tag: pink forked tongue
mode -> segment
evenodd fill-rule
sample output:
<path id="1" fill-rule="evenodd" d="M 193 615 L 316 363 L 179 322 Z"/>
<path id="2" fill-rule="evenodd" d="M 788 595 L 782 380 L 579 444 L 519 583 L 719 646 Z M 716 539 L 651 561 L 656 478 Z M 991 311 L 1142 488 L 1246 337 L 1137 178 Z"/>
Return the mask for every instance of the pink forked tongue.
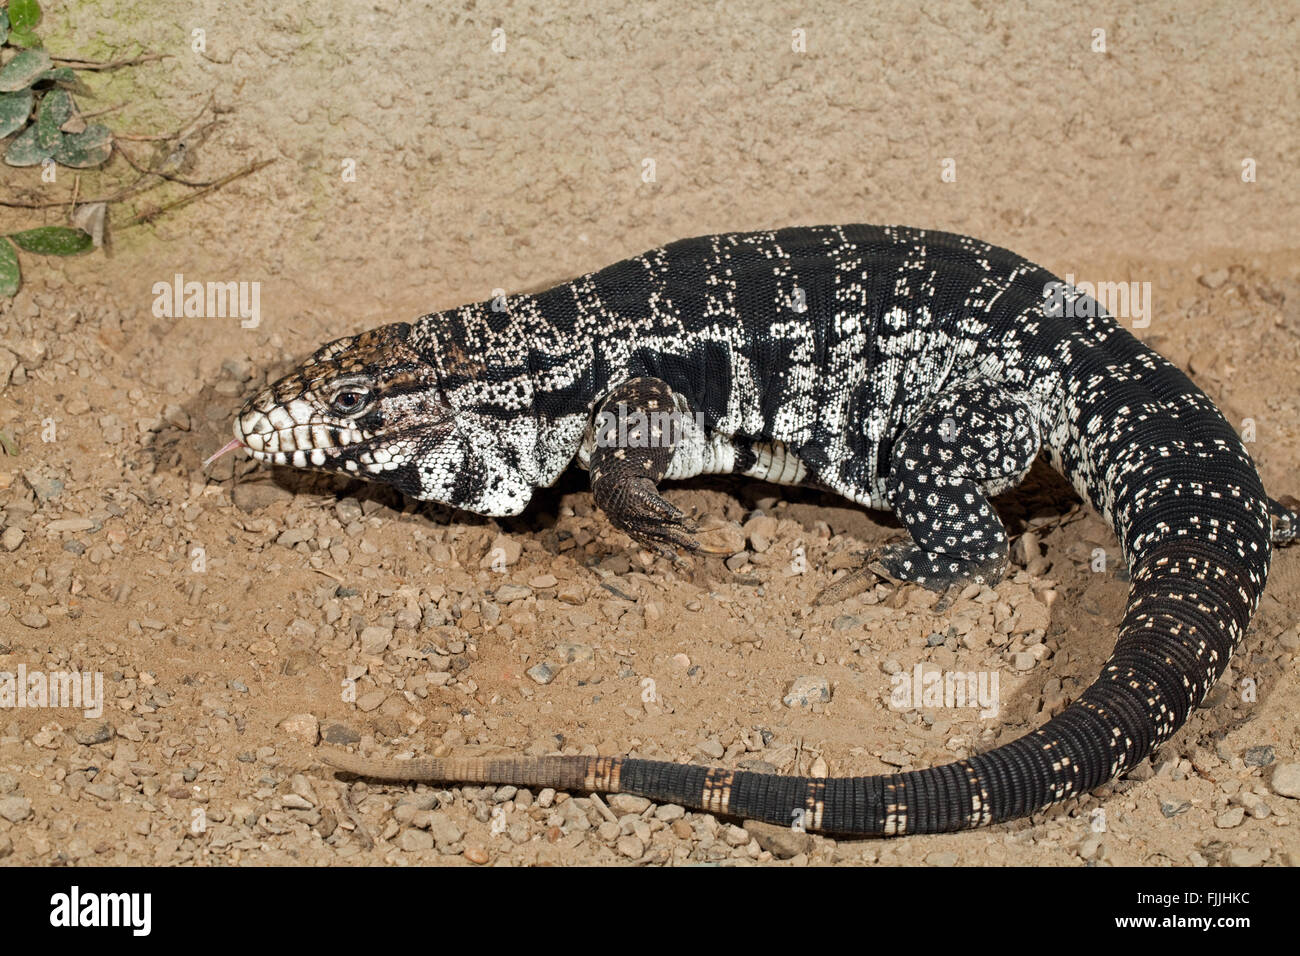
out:
<path id="1" fill-rule="evenodd" d="M 238 448 L 246 447 L 242 441 L 238 439 L 232 439 L 231 441 L 203 462 L 202 467 L 206 469 L 219 459 L 228 453 Z"/>

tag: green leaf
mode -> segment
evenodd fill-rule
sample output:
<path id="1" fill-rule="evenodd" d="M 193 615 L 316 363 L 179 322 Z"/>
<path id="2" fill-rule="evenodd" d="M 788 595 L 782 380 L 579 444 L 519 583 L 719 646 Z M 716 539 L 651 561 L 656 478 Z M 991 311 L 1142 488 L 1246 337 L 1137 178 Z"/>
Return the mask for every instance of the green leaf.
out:
<path id="1" fill-rule="evenodd" d="M 45 255 L 68 256 L 80 254 L 93 248 L 93 241 L 91 236 L 82 230 L 59 226 L 45 226 L 10 234 L 8 237 L 21 249 L 28 252 Z"/>
<path id="2" fill-rule="evenodd" d="M 0 238 L 0 297 L 11 297 L 15 295 L 20 287 L 21 277 L 19 262 L 14 246 L 7 240 Z"/>
<path id="3" fill-rule="evenodd" d="M 40 146 L 56 153 L 64 137 L 59 128 L 73 113 L 73 105 L 71 97 L 65 90 L 57 89 L 47 93 L 42 97 L 37 115 L 37 141 Z"/>
<path id="4" fill-rule="evenodd" d="M 30 115 L 34 98 L 31 90 L 24 90 L 16 92 L 0 94 L 0 138 L 7 136 L 25 126 Z"/>
<path id="5" fill-rule="evenodd" d="M 0 72 L 0 92 L 10 92 L 22 90 L 32 85 L 40 75 L 51 68 L 52 62 L 48 54 L 42 50 L 26 50 L 13 58 Z M 17 36 L 16 31 L 11 37 Z"/>
<path id="6" fill-rule="evenodd" d="M 43 42 L 33 33 L 11 29 L 7 41 L 9 45 L 18 47 L 29 48 L 40 48 Z"/>
<path id="7" fill-rule="evenodd" d="M 37 165 L 50 156 L 50 152 L 40 147 L 37 141 L 37 130 L 34 124 L 29 126 L 21 134 L 11 141 L 5 153 L 4 160 L 8 165 L 21 167 Z"/>
<path id="8" fill-rule="evenodd" d="M 60 83 L 76 84 L 77 80 L 76 71 L 70 67 L 65 66 L 54 68 L 45 72 L 38 77 L 36 82 L 49 81 Z"/>
<path id="9" fill-rule="evenodd" d="M 9 21 L 6 9 L 0 8 L 0 46 L 5 42 L 9 31 Z"/>
<path id="10" fill-rule="evenodd" d="M 38 24 L 41 18 L 41 9 L 37 0 L 10 0 L 8 7 L 8 15 L 14 31 L 29 32 Z"/>
<path id="11" fill-rule="evenodd" d="M 102 124 L 91 124 L 81 133 L 63 135 L 60 145 L 55 148 L 52 154 L 58 163 L 71 168 L 87 168 L 97 166 L 107 161 L 112 153 L 112 135 L 110 130 Z"/>

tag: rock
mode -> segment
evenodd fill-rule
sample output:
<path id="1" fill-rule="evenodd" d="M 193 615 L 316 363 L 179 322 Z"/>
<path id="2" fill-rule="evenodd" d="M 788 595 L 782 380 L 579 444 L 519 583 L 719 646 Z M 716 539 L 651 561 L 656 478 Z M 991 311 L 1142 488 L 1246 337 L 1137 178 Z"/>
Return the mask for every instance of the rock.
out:
<path id="1" fill-rule="evenodd" d="M 758 514 L 746 521 L 742 528 L 749 541 L 750 545 L 756 553 L 766 552 L 777 535 L 778 529 L 778 523 L 776 519 L 768 515 Z"/>
<path id="2" fill-rule="evenodd" d="M 185 431 L 189 431 L 191 427 L 191 420 L 189 414 L 180 406 L 176 404 L 169 404 L 164 407 L 162 416 L 165 421 L 178 429 Z"/>
<path id="3" fill-rule="evenodd" d="M 1229 278 L 1229 271 L 1224 268 L 1221 268 L 1203 273 L 1198 277 L 1201 284 L 1210 289 L 1216 289 L 1222 286 Z"/>
<path id="4" fill-rule="evenodd" d="M 508 604 L 512 602 L 522 600 L 531 596 L 533 592 L 531 588 L 523 585 L 505 584 L 495 590 L 495 599 L 502 604 Z"/>
<path id="5" fill-rule="evenodd" d="M 1275 794 L 1294 799 L 1300 799 L 1300 763 L 1288 763 L 1278 764 L 1273 773 L 1270 785 Z"/>
<path id="6" fill-rule="evenodd" d="M 460 841 L 464 834 L 462 828 L 458 825 L 445 813 L 438 811 L 430 811 L 430 821 L 428 829 L 441 850 Z"/>
<path id="7" fill-rule="evenodd" d="M 1171 798 L 1161 798 L 1160 804 L 1161 812 L 1165 817 L 1170 818 L 1187 811 L 1191 806 L 1190 802 Z"/>
<path id="8" fill-rule="evenodd" d="M 565 664 L 570 664 L 594 660 L 594 650 L 591 645 L 573 642 L 561 642 L 556 645 L 556 653 Z"/>
<path id="9" fill-rule="evenodd" d="M 725 750 L 716 736 L 700 742 L 697 746 L 697 750 L 705 756 L 715 760 L 721 759 L 725 755 Z"/>
<path id="10" fill-rule="evenodd" d="M 11 855 L 13 851 L 13 844 L 11 838 L 6 833 L 0 833 L 0 859 L 3 859 Z M 4 384 L 1 380 L 0 384 Z"/>
<path id="11" fill-rule="evenodd" d="M 1103 848 L 1101 835 L 1094 833 L 1089 833 L 1080 843 L 1077 852 L 1082 859 L 1087 860 L 1091 860 L 1097 857 Z"/>
<path id="12" fill-rule="evenodd" d="M 393 637 L 393 628 L 372 625 L 364 628 L 360 635 L 360 648 L 362 653 L 373 656 L 381 655 L 387 648 Z"/>
<path id="13" fill-rule="evenodd" d="M 528 580 L 528 584 L 531 588 L 541 590 L 552 588 L 556 586 L 558 582 L 555 576 L 550 574 L 543 574 L 532 577 Z"/>
<path id="14" fill-rule="evenodd" d="M 641 814 L 651 805 L 651 801 L 644 797 L 628 794 L 618 793 L 610 796 L 607 801 L 609 807 L 620 816 L 628 814 Z"/>
<path id="15" fill-rule="evenodd" d="M 811 834 L 797 831 L 788 827 L 782 827 L 754 821 L 745 821 L 743 825 L 746 832 L 756 840 L 761 848 L 769 852 L 778 859 L 790 859 L 802 853 L 809 853 L 813 846 L 813 838 Z"/>
<path id="16" fill-rule="evenodd" d="M 88 746 L 106 742 L 112 739 L 115 735 L 114 727 L 106 721 L 92 722 L 86 721 L 73 730 L 73 737 L 77 743 Z"/>
<path id="17" fill-rule="evenodd" d="M 585 591 L 578 584 L 567 584 L 557 592 L 557 596 L 558 600 L 564 603 L 576 606 L 584 604 L 586 599 Z"/>
<path id="18" fill-rule="evenodd" d="M 527 675 L 537 683 L 541 685 L 547 685 L 553 681 L 556 673 L 555 669 L 545 661 L 530 668 L 526 671 Z"/>
<path id="19" fill-rule="evenodd" d="M 744 828 L 733 825 L 728 825 L 723 829 L 722 834 L 723 841 L 729 846 L 733 847 L 740 847 L 745 846 L 750 842 L 751 838 L 749 834 Z"/>
<path id="20" fill-rule="evenodd" d="M 638 859 L 644 854 L 645 850 L 644 845 L 638 837 L 629 834 L 619 838 L 616 845 L 616 848 L 620 854 L 632 859 Z"/>
<path id="21" fill-rule="evenodd" d="M 430 833 L 420 829 L 410 828 L 402 831 L 396 843 L 403 851 L 414 852 L 427 851 L 433 849 L 435 839 Z"/>
<path id="22" fill-rule="evenodd" d="M 1294 652 L 1300 649 L 1300 624 L 1296 624 L 1287 629 L 1280 634 L 1277 640 L 1279 645 L 1286 651 Z"/>
<path id="23" fill-rule="evenodd" d="M 33 810 L 30 801 L 23 797 L 13 796 L 0 799 L 0 817 L 12 823 L 18 823 L 32 816 Z"/>
<path id="24" fill-rule="evenodd" d="M 1273 763 L 1275 759 L 1274 747 L 1265 745 L 1248 748 L 1242 755 L 1244 763 L 1248 766 L 1262 767 Z"/>
<path id="25" fill-rule="evenodd" d="M 938 867 L 950 867 L 956 865 L 958 858 L 956 853 L 949 851 L 935 851 L 926 856 L 924 861 L 928 865 Z"/>
<path id="26" fill-rule="evenodd" d="M 328 743 L 338 745 L 344 745 L 358 743 L 361 738 L 359 733 L 342 724 L 335 723 L 326 727 L 323 733 L 323 740 Z"/>
<path id="27" fill-rule="evenodd" d="M 808 706 L 814 703 L 825 703 L 831 699 L 831 693 L 827 679 L 806 676 L 797 678 L 792 682 L 783 702 L 787 707 Z"/>
<path id="28" fill-rule="evenodd" d="M 33 469 L 29 469 L 23 473 L 23 478 L 41 503 L 45 503 L 59 496 L 64 490 L 64 482 L 58 479 L 46 476 Z"/>
<path id="29" fill-rule="evenodd" d="M 470 847 L 465 849 L 463 855 L 469 861 L 477 865 L 484 865 L 488 863 L 490 858 L 486 850 L 481 847 Z"/>
<path id="30" fill-rule="evenodd" d="M 45 628 L 49 623 L 48 618 L 40 612 L 34 608 L 30 608 L 23 613 L 19 619 L 22 624 L 30 628 L 37 629 Z"/>
<path id="31" fill-rule="evenodd" d="M 1143 760 L 1133 767 L 1123 775 L 1124 779 L 1139 781 L 1146 781 L 1151 779 L 1155 776 L 1155 772 L 1149 761 Z"/>
<path id="32" fill-rule="evenodd" d="M 95 522 L 88 518 L 82 517 L 73 517 L 54 520 L 48 523 L 47 531 L 55 533 L 77 533 L 90 530 L 95 527 Z"/>
<path id="33" fill-rule="evenodd" d="M 24 540 L 25 534 L 23 530 L 15 526 L 10 526 L 4 529 L 3 535 L 0 535 L 0 543 L 6 551 L 12 552 L 18 549 Z"/>
<path id="34" fill-rule="evenodd" d="M 1271 852 L 1266 848 L 1255 849 L 1242 847 L 1234 847 L 1227 852 L 1226 861 L 1228 866 L 1239 867 L 1252 867 L 1262 865 L 1268 858 Z"/>
<path id="35" fill-rule="evenodd" d="M 118 787 L 112 784 L 95 782 L 87 785 L 83 788 L 83 792 L 98 799 L 106 801 L 116 801 L 118 798 Z"/>
<path id="36" fill-rule="evenodd" d="M 503 566 L 510 566 L 518 562 L 522 553 L 522 543 L 518 540 L 505 535 L 497 535 L 492 542 L 480 563 L 480 568 L 487 569 Z"/>
<path id="37" fill-rule="evenodd" d="M 309 713 L 301 713 L 285 718 L 279 725 L 282 730 L 303 740 L 310 745 L 315 745 L 319 735 L 319 723 L 316 717 Z"/>
<path id="38" fill-rule="evenodd" d="M 1245 808 L 1239 806 L 1232 807 L 1220 814 L 1215 820 L 1215 827 L 1222 829 L 1229 829 L 1237 827 L 1243 822 L 1245 814 Z"/>
<path id="39" fill-rule="evenodd" d="M 18 365 L 18 356 L 7 348 L 0 347 L 0 386 L 7 385 L 13 372 Z"/>
<path id="40" fill-rule="evenodd" d="M 615 842 L 622 833 L 622 831 L 618 823 L 610 821 L 603 821 L 597 829 L 597 834 L 602 841 L 608 844 Z"/>
<path id="41" fill-rule="evenodd" d="M 386 693 L 380 690 L 375 690 L 362 695 L 356 702 L 357 708 L 364 712 L 371 712 L 379 708 L 383 703 L 386 698 Z"/>
<path id="42" fill-rule="evenodd" d="M 682 806 L 674 804 L 665 804 L 658 807 L 654 813 L 655 818 L 665 823 L 670 823 L 682 819 L 685 814 L 685 810 Z"/>
<path id="43" fill-rule="evenodd" d="M 727 558 L 724 563 L 727 568 L 734 572 L 738 572 L 744 569 L 749 563 L 749 558 L 748 554 L 742 551 L 735 554 Z"/>

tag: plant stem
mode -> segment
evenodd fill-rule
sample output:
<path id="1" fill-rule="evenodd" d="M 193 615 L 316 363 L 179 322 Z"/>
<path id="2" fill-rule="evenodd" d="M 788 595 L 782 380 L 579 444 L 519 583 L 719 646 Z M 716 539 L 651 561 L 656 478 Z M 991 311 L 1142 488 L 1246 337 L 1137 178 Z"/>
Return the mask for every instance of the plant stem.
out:
<path id="1" fill-rule="evenodd" d="M 182 207 L 200 198 L 206 194 L 222 187 L 235 180 L 251 174 L 274 162 L 274 158 L 255 162 L 210 184 L 187 196 L 136 215 L 120 228 L 128 228 L 148 222 L 165 212 Z"/>

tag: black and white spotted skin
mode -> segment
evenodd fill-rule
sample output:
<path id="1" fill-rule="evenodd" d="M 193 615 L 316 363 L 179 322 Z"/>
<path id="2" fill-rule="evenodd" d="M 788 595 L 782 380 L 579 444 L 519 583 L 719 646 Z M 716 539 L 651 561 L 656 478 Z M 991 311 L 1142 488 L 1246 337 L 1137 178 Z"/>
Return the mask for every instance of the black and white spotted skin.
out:
<path id="1" fill-rule="evenodd" d="M 596 503 L 638 542 L 663 551 L 694 547 L 690 522 L 656 493 L 658 482 L 704 473 L 734 473 L 829 489 L 868 507 L 892 509 L 911 534 L 912 544 L 884 549 L 871 567 L 886 577 L 940 589 L 974 579 L 996 584 L 1007 564 L 1007 536 L 987 497 L 1019 484 L 1040 450 L 1115 528 L 1134 582 L 1116 649 L 1093 686 L 1046 726 L 1006 746 L 943 767 L 886 776 L 831 779 L 785 777 L 623 758 L 432 760 L 389 764 L 337 751 L 326 758 L 337 766 L 380 778 L 479 781 L 623 791 L 777 824 L 799 812 L 809 828 L 852 835 L 947 831 L 1018 817 L 1089 789 L 1132 766 L 1173 734 L 1222 673 L 1260 599 L 1274 542 L 1295 537 L 1296 515 L 1266 496 L 1255 468 L 1231 426 L 1187 377 L 1120 327 L 1091 299 L 1059 284 L 1053 275 L 1016 255 L 967 237 L 907 228 L 848 225 L 711 236 L 676 242 L 540 293 L 465 306 L 334 342 L 244 407 L 235 434 L 257 457 L 387 481 L 407 494 L 490 515 L 516 514 L 574 460 L 591 469 Z M 592 421 L 612 409 L 675 415 L 672 440 L 602 442 Z"/>

